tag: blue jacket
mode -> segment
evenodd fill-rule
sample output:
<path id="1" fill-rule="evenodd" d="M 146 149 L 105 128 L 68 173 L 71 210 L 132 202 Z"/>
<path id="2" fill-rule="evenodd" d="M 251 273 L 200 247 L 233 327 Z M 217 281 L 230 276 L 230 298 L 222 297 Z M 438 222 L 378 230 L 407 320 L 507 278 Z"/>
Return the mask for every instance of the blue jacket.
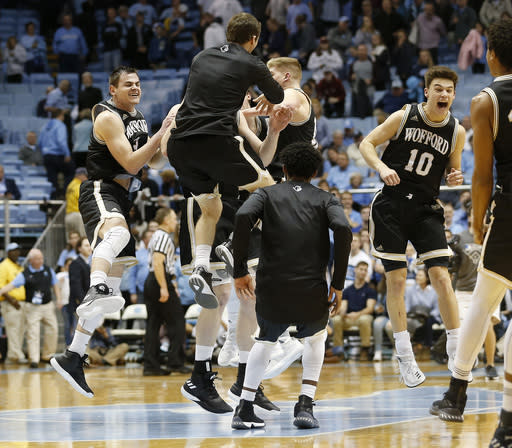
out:
<path id="1" fill-rule="evenodd" d="M 67 141 L 67 130 L 65 124 L 61 121 L 57 119 L 51 119 L 41 130 L 38 140 L 38 145 L 41 149 L 43 156 L 48 155 L 57 155 L 66 157 L 70 156 L 70 152 Z"/>
<path id="2" fill-rule="evenodd" d="M 55 33 L 53 41 L 53 49 L 55 54 L 65 54 L 86 55 L 88 52 L 88 48 L 82 32 L 78 27 L 73 26 L 69 30 L 61 26 Z"/>

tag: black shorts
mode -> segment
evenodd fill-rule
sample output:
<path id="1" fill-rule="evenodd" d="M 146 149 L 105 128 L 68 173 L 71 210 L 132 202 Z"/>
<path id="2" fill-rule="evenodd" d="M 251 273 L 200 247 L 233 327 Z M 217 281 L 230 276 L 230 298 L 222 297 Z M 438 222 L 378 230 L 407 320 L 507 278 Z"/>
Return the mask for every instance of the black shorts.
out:
<path id="1" fill-rule="evenodd" d="M 440 203 L 435 200 L 429 202 L 417 201 L 412 199 L 392 197 L 379 191 L 372 200 L 370 215 L 370 236 L 372 243 L 372 255 L 382 260 L 385 270 L 389 271 L 408 267 L 405 252 L 409 240 L 417 251 L 419 262 L 424 262 L 428 269 L 433 266 L 447 266 L 451 251 L 448 247 L 444 230 L 444 210 Z"/>
<path id="2" fill-rule="evenodd" d="M 171 134 L 168 144 L 168 156 L 179 177 L 180 184 L 186 196 L 193 194 L 212 193 L 216 185 L 222 182 L 236 186 L 241 186 L 249 184 L 258 180 L 261 172 L 266 170 L 260 158 L 249 146 L 245 148 L 241 137 L 209 135 L 200 135 L 188 137 L 181 139 L 174 139 Z"/>
<path id="3" fill-rule="evenodd" d="M 299 339 L 313 336 L 318 333 L 325 330 L 328 322 L 328 315 L 314 322 L 300 323 L 293 322 L 287 323 L 276 323 L 265 319 L 257 313 L 257 321 L 259 328 L 259 332 L 255 339 L 256 341 L 273 343 L 277 342 L 279 337 L 286 331 L 289 326 L 295 325 L 297 329 L 297 334 L 294 336 Z"/>
<path id="4" fill-rule="evenodd" d="M 510 256 L 512 252 L 512 240 L 510 236 L 510 230 L 512 227 L 512 194 L 508 193 L 496 193 L 492 205 L 492 214 L 491 223 L 484 242 L 479 269 L 489 275 L 503 282 L 509 289 L 512 288 L 512 260 Z"/>
<path id="5" fill-rule="evenodd" d="M 102 241 L 99 235 L 99 230 L 107 218 L 119 217 L 127 221 L 133 201 L 129 192 L 121 186 L 115 182 L 99 180 L 86 180 L 81 184 L 78 205 L 85 227 L 87 237 L 93 249 Z M 135 240 L 132 235 L 128 243 L 118 256 L 117 259 L 128 257 L 135 258 Z"/>
<path id="6" fill-rule="evenodd" d="M 222 200 L 223 208 L 221 216 L 216 226 L 216 231 L 210 258 L 210 268 L 213 275 L 214 284 L 228 283 L 232 280 L 227 273 L 224 263 L 215 255 L 215 247 L 220 244 L 226 241 L 234 229 L 234 216 L 244 201 L 238 199 L 232 198 L 222 195 Z M 183 274 L 188 275 L 192 274 L 195 251 L 194 229 L 201 212 L 198 204 L 191 196 L 182 202 L 182 206 L 179 238 L 180 248 L 180 258 Z M 261 230 L 256 226 L 251 233 L 248 263 L 249 267 L 257 267 L 261 242 Z"/>

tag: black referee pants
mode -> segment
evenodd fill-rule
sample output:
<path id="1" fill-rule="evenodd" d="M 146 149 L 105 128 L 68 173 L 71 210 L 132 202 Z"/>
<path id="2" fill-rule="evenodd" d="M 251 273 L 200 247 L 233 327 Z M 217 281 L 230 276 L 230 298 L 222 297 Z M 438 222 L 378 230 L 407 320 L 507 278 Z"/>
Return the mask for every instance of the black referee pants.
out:
<path id="1" fill-rule="evenodd" d="M 156 370 L 160 368 L 159 352 L 160 344 L 160 340 L 159 333 L 161 325 L 165 323 L 170 341 L 170 345 L 168 353 L 168 367 L 173 368 L 183 366 L 185 361 L 184 345 L 186 336 L 184 315 L 183 308 L 174 288 L 171 277 L 166 274 L 167 285 L 169 293 L 169 298 L 167 302 L 163 303 L 159 301 L 160 295 L 160 287 L 153 272 L 150 272 L 145 282 L 144 289 L 144 302 L 146 305 L 148 317 L 147 319 L 144 352 L 144 369 L 152 370 Z"/>

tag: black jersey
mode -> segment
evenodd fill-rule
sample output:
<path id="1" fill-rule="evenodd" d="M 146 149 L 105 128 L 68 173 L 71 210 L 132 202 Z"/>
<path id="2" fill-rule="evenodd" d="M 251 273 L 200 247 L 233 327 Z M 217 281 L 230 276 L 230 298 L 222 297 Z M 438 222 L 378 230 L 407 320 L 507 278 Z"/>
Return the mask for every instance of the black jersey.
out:
<path id="1" fill-rule="evenodd" d="M 483 89 L 492 99 L 494 112 L 494 126 L 493 130 L 494 144 L 494 152 L 497 175 L 497 184 L 503 187 L 504 191 L 508 193 L 512 192 L 512 156 L 511 152 L 512 144 L 512 75 L 505 75 L 496 78 L 489 86 Z"/>
<path id="2" fill-rule="evenodd" d="M 310 113 L 308 118 L 301 122 L 291 122 L 280 132 L 275 155 L 271 163 L 267 168 L 274 179 L 279 180 L 283 178 L 284 174 L 282 170 L 282 164 L 279 159 L 282 149 L 292 143 L 301 142 L 307 142 L 312 144 L 315 148 L 319 145 L 316 140 L 316 117 L 309 97 L 305 92 L 300 89 L 295 89 L 302 93 L 307 98 L 310 108 Z"/>
<path id="3" fill-rule="evenodd" d="M 245 94 L 250 86 L 256 84 L 262 91 L 270 102 L 276 104 L 281 102 L 285 96 L 283 90 L 272 77 L 266 65 L 258 58 L 250 54 L 240 45 L 233 43 L 228 43 L 219 47 L 208 48 L 197 55 L 192 62 L 185 97 L 176 117 L 176 127 L 173 131 L 171 138 L 178 139 L 197 134 L 222 135 L 238 135 L 236 115 L 242 105 Z"/>
<path id="4" fill-rule="evenodd" d="M 406 105 L 403 119 L 396 134 L 390 141 L 382 157 L 382 161 L 390 168 L 395 170 L 400 178 L 400 184 L 395 187 L 384 187 L 384 192 L 389 189 L 411 192 L 426 200 L 432 199 L 438 196 L 440 184 L 450 157 L 455 148 L 458 130 L 458 120 L 449 112 L 443 121 L 438 123 L 430 121 L 427 117 L 422 104 Z"/>
<path id="5" fill-rule="evenodd" d="M 86 164 L 87 166 L 88 176 L 90 180 L 110 180 L 120 175 L 131 176 L 115 159 L 109 150 L 105 142 L 96 136 L 93 128 L 91 132 Z M 125 134 L 134 152 L 135 151 L 146 144 L 148 139 L 148 130 L 147 123 L 142 113 L 137 110 L 131 113 L 118 108 L 109 100 L 105 100 L 95 105 L 92 111 L 92 117 L 93 123 L 98 115 L 103 111 L 108 110 L 119 115 L 123 122 L 125 129 Z M 141 177 L 139 173 L 136 177 Z"/>

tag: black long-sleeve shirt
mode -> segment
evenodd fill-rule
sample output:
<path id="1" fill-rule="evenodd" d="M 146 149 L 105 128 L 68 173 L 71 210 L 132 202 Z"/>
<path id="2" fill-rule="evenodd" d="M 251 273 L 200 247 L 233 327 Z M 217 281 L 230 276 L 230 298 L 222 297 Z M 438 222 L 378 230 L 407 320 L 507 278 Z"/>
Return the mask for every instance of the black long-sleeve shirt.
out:
<path id="1" fill-rule="evenodd" d="M 329 309 L 326 272 L 330 251 L 329 229 L 334 231 L 334 257 L 335 261 L 332 285 L 335 289 L 343 289 L 348 262 L 352 237 L 351 229 L 340 203 L 332 195 L 304 182 L 289 181 L 258 190 L 249 197 L 236 214 L 233 243 L 234 253 L 234 277 L 238 278 L 248 274 L 247 257 L 250 231 L 258 219 L 262 220 L 262 242 L 256 284 L 256 311 L 264 318 L 273 322 L 288 323 L 309 322 L 317 320 L 325 316 Z"/>
<path id="2" fill-rule="evenodd" d="M 238 135 L 236 120 L 237 111 L 241 108 L 245 94 L 250 86 L 256 84 L 265 95 L 268 100 L 274 104 L 282 102 L 284 98 L 284 92 L 282 88 L 272 77 L 271 73 L 262 61 L 249 53 L 240 45 L 233 43 L 228 43 L 220 47 L 209 48 L 199 53 L 192 62 L 185 96 L 176 118 L 177 127 L 172 134 L 172 139 L 178 139 L 193 135 L 203 134 L 214 135 Z"/>

